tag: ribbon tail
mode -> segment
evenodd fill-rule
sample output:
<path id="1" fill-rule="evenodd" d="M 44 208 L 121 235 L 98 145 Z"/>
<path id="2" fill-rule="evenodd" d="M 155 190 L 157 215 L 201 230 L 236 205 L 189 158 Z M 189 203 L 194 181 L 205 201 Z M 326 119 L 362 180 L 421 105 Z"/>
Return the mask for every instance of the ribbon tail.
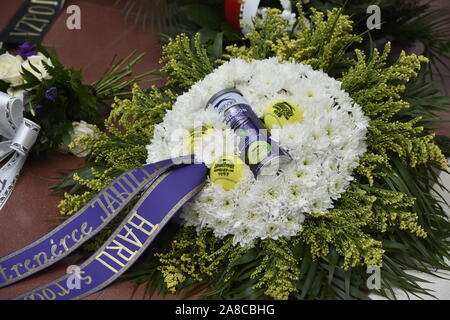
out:
<path id="1" fill-rule="evenodd" d="M 150 186 L 120 225 L 99 250 L 98 250 L 72 274 L 64 275 L 58 279 L 15 298 L 19 300 L 55 300 L 78 299 L 88 296 L 109 285 L 127 270 L 141 255 L 180 208 L 200 191 L 204 184 L 208 169 L 203 164 L 193 164 L 174 169 L 162 175 Z"/>
<path id="2" fill-rule="evenodd" d="M 22 155 L 16 151 L 11 158 L 0 170 L 0 211 L 6 203 L 10 196 L 14 188 L 18 178 L 21 170 L 26 160 L 26 156 Z"/>
<path id="3" fill-rule="evenodd" d="M 0 169 L 0 211 L 10 196 L 14 187 L 21 169 L 29 152 L 36 140 L 40 130 L 40 126 L 32 121 L 23 117 L 23 113 L 24 109 L 22 101 L 21 101 L 0 91 L 0 135 L 8 140 L 0 142 L 0 161 L 5 160 L 11 153 L 15 152 L 7 164 Z"/>
<path id="4" fill-rule="evenodd" d="M 138 194 L 144 190 L 157 178 L 169 169 L 180 163 L 191 161 L 191 156 L 165 160 L 123 173 L 94 197 L 81 209 L 52 231 L 27 246 L 12 253 L 0 259 L 0 288 L 21 280 L 54 264 L 71 253 L 99 232 Z M 21 157 L 16 161 L 25 161 Z"/>
<path id="5" fill-rule="evenodd" d="M 10 148 L 11 142 L 10 140 L 6 140 L 8 141 L 4 141 L 0 142 L 0 161 L 2 161 L 6 159 L 14 150 L 13 150 Z"/>

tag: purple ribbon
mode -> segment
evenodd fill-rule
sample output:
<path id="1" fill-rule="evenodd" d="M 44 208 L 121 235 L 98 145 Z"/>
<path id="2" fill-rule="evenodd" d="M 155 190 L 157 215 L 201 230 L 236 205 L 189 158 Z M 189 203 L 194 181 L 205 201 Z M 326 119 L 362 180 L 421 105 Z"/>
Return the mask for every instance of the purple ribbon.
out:
<path id="1" fill-rule="evenodd" d="M 191 198 L 191 192 L 196 193 L 205 179 L 207 169 L 203 164 L 186 165 L 194 162 L 192 156 L 165 160 L 123 173 L 106 187 L 73 216 L 44 236 L 27 246 L 0 259 L 0 287 L 10 285 L 46 268 L 67 256 L 99 232 L 138 194 L 145 190 L 143 195 L 122 224 L 106 242 L 104 246 L 95 253 L 93 257 L 83 264 L 82 271 L 75 280 L 84 283 L 81 290 L 74 290 L 72 285 L 62 283 L 69 275 L 38 289 L 20 296 L 24 299 L 67 299 L 78 298 L 91 294 L 109 284 L 133 264 L 135 259 L 123 260 L 110 258 L 115 254 L 123 258 L 122 253 L 127 252 L 136 257 L 141 254 L 163 226 L 177 212 L 172 210 L 178 203 L 183 204 Z M 140 248 L 135 252 L 132 247 L 122 247 L 123 243 L 129 246 L 136 245 Z M 179 199 L 180 194 L 185 197 L 188 193 L 189 199 L 185 201 Z M 106 269 L 117 272 L 105 279 L 108 273 Z M 173 169 L 178 165 L 184 165 L 179 169 Z M 119 263 L 119 269 L 114 263 Z"/>
<path id="2" fill-rule="evenodd" d="M 56 280 L 15 298 L 19 300 L 55 300 L 80 299 L 94 293 L 110 284 L 126 271 L 139 257 L 147 248 L 172 217 L 177 213 L 180 208 L 200 191 L 205 181 L 208 169 L 202 164 L 193 164 L 171 170 L 158 177 L 145 192 L 121 224 L 100 249 L 95 252 L 91 257 L 80 266 L 78 275 L 65 275 Z M 79 286 L 74 285 L 77 281 Z"/>

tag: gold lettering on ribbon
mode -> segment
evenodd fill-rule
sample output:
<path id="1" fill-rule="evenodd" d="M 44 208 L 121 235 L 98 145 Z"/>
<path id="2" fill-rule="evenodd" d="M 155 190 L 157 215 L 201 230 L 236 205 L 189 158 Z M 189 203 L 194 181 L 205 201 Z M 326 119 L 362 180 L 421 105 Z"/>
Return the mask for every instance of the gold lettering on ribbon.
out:
<path id="1" fill-rule="evenodd" d="M 101 263 L 115 273 L 116 273 L 119 271 L 113 267 L 107 262 L 103 259 L 103 256 L 105 256 L 115 262 L 122 267 L 125 265 L 120 261 L 107 252 L 103 251 L 97 255 L 95 259 Z"/>
<path id="2" fill-rule="evenodd" d="M 54 300 L 56 299 L 56 295 L 54 291 L 52 289 L 48 288 L 44 288 L 43 290 L 42 288 L 42 293 L 44 296 L 46 300 Z"/>
<path id="3" fill-rule="evenodd" d="M 88 224 L 89 223 L 85 222 L 81 225 L 81 231 L 85 236 L 89 235 L 92 231 L 93 230 L 92 226 L 87 230 L 86 231 Z"/>
<path id="4" fill-rule="evenodd" d="M 77 243 L 82 240 L 83 237 L 81 236 L 80 238 L 76 238 L 75 235 L 75 234 L 79 232 L 79 230 L 78 229 L 74 229 L 71 234 L 71 236 L 74 242 Z"/>
<path id="5" fill-rule="evenodd" d="M 25 297 L 25 300 L 36 300 L 36 297 L 39 297 L 39 300 L 45 300 L 45 299 L 41 294 L 37 293 L 32 293 Z"/>
<path id="6" fill-rule="evenodd" d="M 145 180 L 139 181 L 133 173 L 125 175 L 115 183 L 125 191 L 123 192 L 118 191 L 115 185 L 112 185 L 103 192 L 99 194 L 95 202 L 90 206 L 93 207 L 97 204 L 101 210 L 105 213 L 105 216 L 101 216 L 102 222 L 106 220 L 115 212 L 122 202 L 129 198 L 129 197 L 149 181 Z M 146 171 L 142 169 L 138 169 L 146 176 L 147 180 L 149 177 Z M 108 190 L 112 192 L 116 197 L 116 198 L 111 195 Z M 104 200 L 101 199 L 103 195 Z M 117 207 L 115 208 L 115 204 Z"/>
<path id="7" fill-rule="evenodd" d="M 62 297 L 70 293 L 70 290 L 67 289 L 58 282 L 55 283 L 55 284 L 61 291 L 57 293 L 58 295 L 58 296 Z"/>
<path id="8" fill-rule="evenodd" d="M 29 21 L 40 22 L 46 24 L 50 23 L 50 20 L 46 19 L 40 18 L 35 14 L 28 13 L 23 16 L 22 20 Z"/>
<path id="9" fill-rule="evenodd" d="M 50 248 L 50 252 L 52 256 L 53 257 L 57 257 L 62 254 L 63 254 L 64 251 L 62 250 L 60 250 L 57 254 L 56 251 L 58 249 L 58 245 L 56 244 L 54 244 L 54 240 L 52 238 L 50 241 L 51 246 Z"/>
<path id="10" fill-rule="evenodd" d="M 36 6 L 32 6 L 28 9 L 28 13 L 32 14 L 45 15 L 53 16 L 56 12 L 57 11 L 53 8 L 45 6 L 41 6 L 37 5 Z M 43 10 L 45 11 L 42 11 Z"/>
<path id="11" fill-rule="evenodd" d="M 133 259 L 143 244 L 134 233 L 132 228 L 128 227 L 126 224 L 129 224 L 137 230 L 139 230 L 148 236 L 150 236 L 154 229 L 159 225 L 154 225 L 141 216 L 136 212 L 134 212 L 127 221 L 123 228 L 127 231 L 125 235 L 118 234 L 116 238 L 124 240 L 128 243 L 132 244 L 138 248 L 136 250 L 132 250 L 122 243 L 115 239 L 101 252 L 96 256 L 96 260 L 115 273 L 120 271 L 112 265 L 105 259 L 109 259 L 122 268 L 128 262 Z M 111 251 L 114 251 L 116 256 L 113 255 Z M 123 261 L 119 260 L 118 258 L 122 259 Z"/>
<path id="12" fill-rule="evenodd" d="M 83 222 L 78 230 L 78 228 L 73 229 L 69 234 L 65 235 L 56 243 L 54 239 L 50 239 L 50 243 L 48 252 L 42 251 L 34 255 L 32 259 L 25 259 L 23 263 L 19 262 L 13 265 L 7 269 L 1 266 L 0 267 L 0 276 L 7 282 L 12 279 L 23 276 L 34 271 L 34 269 L 44 266 L 70 249 L 67 243 L 67 240 L 72 239 L 75 245 L 92 232 L 93 228 L 87 224 L 89 222 Z M 8 277 L 5 272 L 7 270 L 10 272 L 14 272 L 15 274 Z M 23 268 L 25 270 L 20 272 L 19 268 Z M 38 264 L 32 264 L 32 260 L 37 263 Z"/>
<path id="13" fill-rule="evenodd" d="M 22 25 L 27 26 L 31 29 L 39 33 L 42 33 L 44 29 L 47 25 L 48 24 L 44 24 L 40 26 L 35 25 L 32 23 L 24 19 L 20 20 L 16 26 L 21 24 Z M 22 31 L 24 30 L 20 29 L 18 29 Z"/>
<path id="14" fill-rule="evenodd" d="M 70 249 L 68 245 L 67 246 L 67 241 L 68 239 L 72 239 L 74 243 L 75 244 L 76 244 L 81 241 L 86 236 L 93 231 L 92 226 L 90 226 L 88 230 L 88 223 L 84 221 L 81 225 L 80 229 L 76 228 L 71 231 L 70 234 L 65 235 L 60 239 L 59 244 L 59 245 L 63 247 L 63 251 L 58 253 L 56 253 L 56 249 L 55 245 L 51 247 L 51 252 L 53 257 L 56 257 L 64 253 L 64 251 L 68 251 Z M 51 244 L 53 244 L 53 239 L 51 239 Z M 78 234 L 78 236 L 75 235 Z"/>
<path id="15" fill-rule="evenodd" d="M 154 225 L 141 216 L 139 215 L 137 211 L 135 211 L 127 222 L 129 224 L 138 230 L 142 231 L 144 233 L 149 236 L 151 235 L 154 229 L 157 225 Z"/>
<path id="16" fill-rule="evenodd" d="M 58 7 L 60 3 L 57 1 L 35 0 L 31 0 L 31 4 L 36 4 L 27 8 L 27 12 L 16 24 L 13 29 L 10 33 L 10 35 L 15 36 L 38 36 L 41 34 L 51 21 L 38 16 L 38 15 L 45 16 L 54 16 L 57 12 L 55 8 L 48 7 L 48 5 Z M 26 27 L 29 27 L 28 31 Z"/>
<path id="17" fill-rule="evenodd" d="M 122 259 L 127 262 L 129 261 L 136 255 L 137 251 L 132 250 L 127 247 L 123 244 L 117 241 L 118 240 L 113 240 L 112 243 L 114 245 L 110 245 L 106 247 L 106 250 L 115 250 L 118 257 Z"/>
<path id="18" fill-rule="evenodd" d="M 62 297 L 69 294 L 71 291 L 72 290 L 67 288 L 59 282 L 57 282 L 54 284 L 60 291 L 56 294 L 60 297 Z M 81 271 L 80 274 L 80 279 L 82 282 L 83 280 L 85 285 L 88 285 L 92 283 L 92 277 L 90 276 L 82 276 L 85 272 L 86 271 Z M 64 281 L 66 281 L 66 279 L 62 280 Z M 65 282 L 64 283 L 67 285 L 67 283 Z"/>
<path id="19" fill-rule="evenodd" d="M 141 168 L 140 168 L 136 171 L 139 171 L 145 176 L 144 180 L 140 181 L 139 181 L 137 177 L 132 173 L 128 176 L 127 177 L 134 182 L 139 186 L 142 185 L 143 181 L 146 183 L 146 181 L 145 180 L 149 178 L 148 172 Z"/>
<path id="20" fill-rule="evenodd" d="M 69 294 L 71 290 L 66 288 L 65 286 L 60 283 L 61 281 L 49 285 L 46 287 L 36 291 L 34 291 L 24 297 L 24 300 L 36 300 L 37 297 L 40 300 L 55 300 L 57 296 L 62 297 Z M 87 285 L 91 284 L 93 280 L 91 276 L 80 276 L 80 280 L 84 281 L 84 284 Z M 57 291 L 55 288 L 51 288 L 52 285 L 56 285 L 54 286 L 61 291 Z M 81 271 L 81 275 L 85 273 L 85 271 Z"/>
<path id="21" fill-rule="evenodd" d="M 74 229 L 58 240 L 50 239 L 49 252 L 42 251 L 34 255 L 32 259 L 25 259 L 25 261 L 17 263 L 11 267 L 7 268 L 0 266 L 0 276 L 7 282 L 17 277 L 22 277 L 32 272 L 37 268 L 45 267 L 53 260 L 62 255 L 73 246 L 66 241 L 72 239 L 75 244 L 79 243 L 82 239 L 93 231 L 93 227 L 84 222 L 79 229 Z M 97 203 L 101 210 L 108 216 L 122 204 L 119 200 L 123 201 L 149 182 L 150 174 L 140 167 L 139 171 L 124 175 L 112 186 L 99 195 L 90 207 L 94 207 Z M 123 230 L 125 230 L 126 234 L 118 234 L 117 237 L 107 249 L 116 251 L 116 256 L 127 262 L 135 256 L 138 250 L 143 244 L 129 226 L 125 225 Z M 156 226 L 141 216 L 135 211 L 126 222 L 131 226 L 149 236 L 150 236 Z M 122 267 L 125 264 L 111 254 L 107 252 L 102 252 L 95 258 L 116 273 L 117 269 L 108 264 L 102 257 L 107 257 Z M 118 240 L 123 240 L 137 247 L 135 251 L 131 250 Z M 141 172 L 145 176 L 142 181 L 132 173 Z M 14 272 L 16 276 L 8 274 L 4 271 Z M 117 199 L 107 192 L 108 190 L 115 195 Z M 103 194 L 106 204 L 100 199 Z M 101 216 L 102 221 L 106 221 L 105 217 Z M 24 268 L 23 272 L 18 269 L 22 267 Z M 125 192 L 120 192 L 117 188 L 121 189 Z M 93 279 L 88 277 L 89 282 Z M 66 294 L 64 290 L 61 294 Z M 113 207 L 118 204 L 117 208 Z"/>
<path id="22" fill-rule="evenodd" d="M 112 212 L 111 212 L 107 209 L 105 205 L 100 198 L 101 194 L 100 194 L 93 204 L 91 206 L 93 209 L 97 203 L 98 207 L 102 210 L 102 212 L 106 214 L 105 216 L 100 216 L 100 217 L 103 223 L 111 214 L 112 216 Z"/>
<path id="23" fill-rule="evenodd" d="M 16 277 L 20 277 L 21 275 L 18 269 L 21 265 L 22 266 L 24 265 L 21 263 L 17 263 L 13 265 L 10 269 L 16 273 Z"/>
<path id="24" fill-rule="evenodd" d="M 16 25 L 13 32 L 10 32 L 11 35 L 23 36 L 28 35 L 35 36 L 39 36 L 42 31 L 41 29 L 31 24 L 21 20 Z M 20 24 L 28 25 L 29 26 L 33 29 L 37 29 L 38 32 L 33 32 L 25 30 L 20 28 Z"/>
<path id="25" fill-rule="evenodd" d="M 115 186 L 111 186 L 109 189 L 117 198 L 121 200 L 121 202 L 125 201 L 130 195 L 127 191 L 123 192 L 118 191 L 116 187 Z"/>
<path id="26" fill-rule="evenodd" d="M 65 235 L 64 237 L 60 239 L 60 245 L 63 246 L 64 250 L 64 251 L 68 251 L 69 249 L 66 243 L 66 239 L 70 239 L 71 236 L 69 235 Z"/>
<path id="27" fill-rule="evenodd" d="M 17 36 L 37 36 L 41 35 L 38 33 L 28 32 L 28 31 L 19 29 L 18 31 L 22 31 L 20 32 L 14 32 L 16 31 L 10 32 L 10 35 Z"/>
<path id="28" fill-rule="evenodd" d="M 107 204 L 107 208 L 111 210 L 111 212 L 113 212 L 119 207 L 122 202 L 117 199 L 110 194 L 106 191 L 103 193 L 105 201 Z M 114 205 L 117 205 L 117 207 L 114 207 Z"/>
<path id="29" fill-rule="evenodd" d="M 37 262 L 39 266 L 41 266 L 47 264 L 49 261 L 47 254 L 44 252 L 40 252 L 34 256 L 33 259 L 33 260 Z M 41 256 L 44 257 L 43 262 L 41 262 Z"/>
<path id="30" fill-rule="evenodd" d="M 117 237 L 117 238 L 122 239 L 138 247 L 142 247 L 142 243 L 135 234 L 134 234 L 132 229 L 125 225 L 124 228 L 127 232 L 125 235 L 118 234 Z M 129 238 L 130 235 L 132 239 Z"/>
<path id="31" fill-rule="evenodd" d="M 103 223 L 104 222 L 114 213 L 116 209 L 112 204 L 117 203 L 119 208 L 120 204 L 122 203 L 113 198 L 106 190 L 98 195 L 98 197 L 95 201 L 91 206 L 93 209 L 97 203 L 97 206 L 101 209 L 104 214 L 105 212 L 105 216 L 100 216 L 100 217 Z M 101 198 L 102 194 L 104 196 L 104 200 L 103 202 Z"/>
<path id="32" fill-rule="evenodd" d="M 13 276 L 6 277 L 8 276 L 5 273 L 5 272 L 7 269 L 1 266 L 0 267 L 0 274 L 5 281 L 7 281 L 13 278 Z"/>
<path id="33" fill-rule="evenodd" d="M 36 267 L 32 266 L 30 267 L 31 260 L 30 259 L 26 259 L 24 263 L 24 266 L 27 271 L 26 272 L 27 274 L 30 270 L 31 271 Z"/>
<path id="34" fill-rule="evenodd" d="M 92 281 L 93 281 L 91 276 L 84 276 L 86 277 L 80 276 L 80 278 L 82 281 L 86 281 L 85 282 L 84 284 L 88 285 L 92 283 Z M 81 275 L 85 273 L 85 271 L 81 271 L 80 275 L 81 273 Z"/>
<path id="35" fill-rule="evenodd" d="M 131 179 L 128 174 L 119 179 L 116 183 L 124 190 L 130 190 L 129 193 L 130 193 L 134 192 L 135 188 L 139 186 L 139 184 L 135 184 L 131 182 Z"/>

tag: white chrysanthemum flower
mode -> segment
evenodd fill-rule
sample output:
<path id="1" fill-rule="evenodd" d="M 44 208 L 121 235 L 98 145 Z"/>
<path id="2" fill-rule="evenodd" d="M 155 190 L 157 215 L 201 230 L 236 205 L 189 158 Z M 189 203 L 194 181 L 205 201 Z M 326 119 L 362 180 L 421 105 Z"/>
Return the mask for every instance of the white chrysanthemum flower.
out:
<path id="1" fill-rule="evenodd" d="M 70 132 L 70 141 L 71 141 L 67 147 L 66 146 L 62 147 L 63 150 L 68 149 L 68 151 L 78 157 L 85 157 L 90 154 L 91 151 L 92 150 L 79 142 L 75 141 L 75 139 L 84 136 L 98 137 L 95 131 L 95 125 L 90 124 L 83 120 L 79 122 L 75 122 L 77 121 L 72 122 L 72 129 Z"/>
<path id="2" fill-rule="evenodd" d="M 232 155 L 234 154 L 239 155 L 239 138 L 235 135 L 231 129 L 228 128 L 224 130 L 215 130 L 210 134 L 203 138 L 199 139 L 198 143 L 194 147 L 194 153 L 196 162 L 203 163 L 208 167 L 209 167 L 216 161 L 220 158 L 227 155 Z M 184 154 L 189 154 L 188 152 Z"/>
<path id="3" fill-rule="evenodd" d="M 290 237 L 302 232 L 302 225 L 306 216 L 311 213 L 326 214 L 333 206 L 333 202 L 340 198 L 353 179 L 352 172 L 358 165 L 359 158 L 367 151 L 365 141 L 369 119 L 364 115 L 360 106 L 354 103 L 347 93 L 341 90 L 341 83 L 321 71 L 315 71 L 310 66 L 291 62 L 280 62 L 277 58 L 249 61 L 234 59 L 222 65 L 178 98 L 172 109 L 168 111 L 162 123 L 156 126 L 153 139 L 148 146 L 148 163 L 191 153 L 192 148 L 185 143 L 186 135 L 195 128 L 205 125 L 214 129 L 202 141 L 201 145 L 194 146 L 195 160 L 203 162 L 209 167 L 219 157 L 225 155 L 239 155 L 237 135 L 224 124 L 219 113 L 206 105 L 211 96 L 221 90 L 234 87 L 241 91 L 257 116 L 262 118 L 267 108 L 277 101 L 287 100 L 299 107 L 303 120 L 299 123 L 288 123 L 281 127 L 274 125 L 271 132 L 272 137 L 290 154 L 293 160 L 279 176 L 255 179 L 248 166 L 244 166 L 243 176 L 233 189 L 228 191 L 208 180 L 205 186 L 196 198 L 184 207 L 177 219 L 185 226 L 194 226 L 198 229 L 210 227 L 218 238 L 233 234 L 233 244 L 249 245 L 255 239 Z"/>

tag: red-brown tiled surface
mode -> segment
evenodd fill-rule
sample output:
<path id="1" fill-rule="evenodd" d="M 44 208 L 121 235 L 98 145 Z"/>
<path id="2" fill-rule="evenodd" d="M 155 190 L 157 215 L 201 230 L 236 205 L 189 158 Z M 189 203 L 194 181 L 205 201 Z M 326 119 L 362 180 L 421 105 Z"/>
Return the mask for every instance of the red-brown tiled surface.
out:
<path id="1" fill-rule="evenodd" d="M 67 15 L 64 10 L 43 41 L 43 45 L 55 49 L 62 63 L 69 66 L 83 70 L 86 83 L 91 83 L 98 79 L 115 56 L 122 57 L 134 50 L 147 53 L 146 57 L 137 67 L 138 73 L 157 68 L 161 52 L 157 34 L 139 28 L 134 28 L 129 24 L 125 23 L 123 13 L 120 8 L 113 5 L 114 0 L 73 0 L 66 3 L 79 5 L 81 9 L 81 30 L 67 30 L 66 25 Z M 60 194 L 51 194 L 47 188 L 56 181 L 50 178 L 59 175 L 63 171 L 83 166 L 83 160 L 72 156 L 52 156 L 44 161 L 28 160 L 12 196 L 0 214 L 0 256 L 7 254 L 29 243 L 43 235 L 56 225 L 58 214 L 57 205 L 61 198 Z M 76 256 L 72 256 L 53 267 L 28 279 L 0 290 L 0 299 L 8 299 L 49 281 L 65 273 L 66 267 L 76 262 Z M 130 282 L 122 281 L 113 284 L 104 290 L 86 299 L 130 299 L 133 287 Z M 21 0 L 1 0 L 0 5 L 0 31 L 4 26 L 20 5 Z M 445 73 L 446 82 L 437 84 L 450 95 L 450 73 Z M 178 299 L 177 295 L 165 297 L 154 295 L 152 299 Z M 439 129 L 440 134 L 450 135 L 450 127 Z M 447 6 L 448 0 L 434 1 L 434 5 Z M 134 299 L 141 299 L 143 292 L 142 288 L 135 293 Z"/>

